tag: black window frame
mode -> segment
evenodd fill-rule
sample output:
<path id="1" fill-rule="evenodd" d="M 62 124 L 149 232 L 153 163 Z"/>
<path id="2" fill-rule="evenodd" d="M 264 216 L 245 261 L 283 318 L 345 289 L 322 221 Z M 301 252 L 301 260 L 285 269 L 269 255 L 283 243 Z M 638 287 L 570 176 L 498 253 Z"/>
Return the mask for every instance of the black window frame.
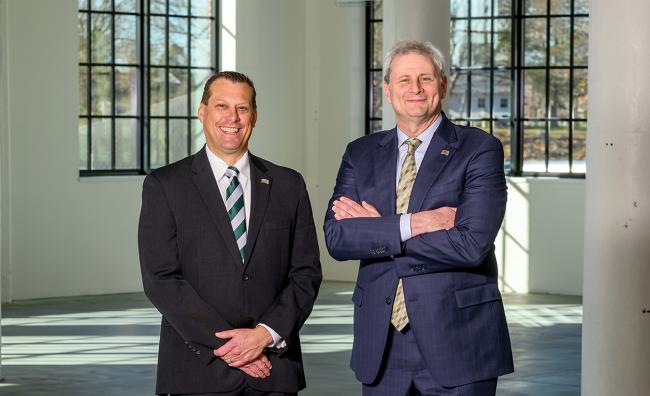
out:
<path id="1" fill-rule="evenodd" d="M 79 61 L 80 77 L 83 70 L 86 76 L 86 114 L 79 114 L 79 120 L 86 120 L 86 147 L 85 170 L 79 165 L 79 177 L 104 176 L 122 176 L 145 175 L 156 169 L 151 167 L 151 120 L 165 120 L 165 161 L 160 166 L 170 163 L 170 151 L 169 124 L 170 120 L 185 120 L 187 124 L 187 156 L 194 151 L 192 142 L 193 130 L 192 125 L 197 119 L 197 115 L 192 113 L 192 96 L 190 90 L 193 70 L 205 70 L 208 75 L 219 71 L 219 46 L 220 34 L 219 27 L 220 7 L 219 0 L 211 0 L 212 16 L 192 15 L 192 0 L 187 0 L 187 13 L 170 13 L 170 0 L 164 1 L 166 13 L 151 12 L 152 0 L 136 0 L 136 8 L 133 12 L 116 10 L 116 0 L 110 0 L 110 10 L 101 10 L 91 9 L 92 0 L 84 0 L 85 8 L 79 0 L 78 9 L 78 16 L 85 15 L 86 19 L 86 58 L 84 62 Z M 137 67 L 137 114 L 125 116 L 116 114 L 115 68 L 124 67 Z M 128 169 L 116 169 L 116 122 L 120 119 L 136 119 L 137 153 L 137 167 Z M 120 15 L 136 16 L 136 62 L 129 64 L 115 63 L 115 17 Z M 111 169 L 92 169 L 92 122 L 96 119 L 111 119 Z M 209 20 L 214 35 L 211 44 L 212 58 L 212 67 L 192 66 L 192 22 L 197 19 Z M 92 55 L 91 20 L 95 14 L 111 16 L 111 62 L 93 62 Z M 93 67 L 109 67 L 111 71 L 111 91 L 110 95 L 111 115 L 96 115 L 92 113 L 92 76 L 91 71 Z M 169 65 L 169 18 L 187 18 L 187 65 Z M 186 86 L 187 92 L 187 114 L 181 116 L 169 115 L 170 92 L 169 85 L 169 69 L 182 70 L 187 74 Z M 152 17 L 165 17 L 165 53 L 166 61 L 164 65 L 154 65 L 150 63 L 150 30 Z M 152 115 L 150 99 L 151 73 L 152 69 L 165 69 L 165 115 Z"/>

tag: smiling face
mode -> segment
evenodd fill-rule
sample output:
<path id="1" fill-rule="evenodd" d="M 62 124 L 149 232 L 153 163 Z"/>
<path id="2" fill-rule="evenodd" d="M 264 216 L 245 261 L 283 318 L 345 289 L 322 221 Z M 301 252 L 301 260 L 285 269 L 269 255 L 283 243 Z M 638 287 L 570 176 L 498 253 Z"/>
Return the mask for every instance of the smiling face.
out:
<path id="1" fill-rule="evenodd" d="M 432 124 L 441 112 L 442 101 L 445 97 L 447 86 L 447 79 L 438 72 L 429 58 L 418 53 L 413 52 L 402 55 L 398 55 L 394 58 L 391 64 L 389 83 L 383 83 L 387 102 L 393 106 L 396 116 L 398 127 L 403 131 L 411 136 L 415 136 Z"/>
<path id="2" fill-rule="evenodd" d="M 250 137 L 256 121 L 257 113 L 252 104 L 253 90 L 247 83 L 232 82 L 224 78 L 218 78 L 210 85 L 210 94 L 207 103 L 201 103 L 198 110 L 198 117 L 202 124 L 208 148 L 215 154 L 230 165 L 234 165 L 247 150 Z"/>

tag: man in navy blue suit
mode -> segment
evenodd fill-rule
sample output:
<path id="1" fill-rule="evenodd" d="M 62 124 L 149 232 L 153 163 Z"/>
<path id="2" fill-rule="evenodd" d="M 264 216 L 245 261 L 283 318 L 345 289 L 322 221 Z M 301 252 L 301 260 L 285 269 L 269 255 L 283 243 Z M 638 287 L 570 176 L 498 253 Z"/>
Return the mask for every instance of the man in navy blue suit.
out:
<path id="1" fill-rule="evenodd" d="M 430 42 L 403 41 L 396 44 L 386 57 L 384 82 L 385 100 L 393 106 L 397 121 L 396 128 L 368 135 L 350 143 L 344 153 L 324 227 L 328 251 L 337 260 L 361 260 L 357 282 L 352 298 L 355 305 L 354 338 L 351 366 L 363 386 L 363 395 L 495 395 L 498 376 L 513 372 L 511 346 L 501 297 L 497 284 L 497 266 L 494 250 L 494 242 L 504 215 L 507 195 L 503 164 L 503 149 L 499 140 L 480 129 L 452 124 L 440 109 L 448 87 L 443 56 Z"/>

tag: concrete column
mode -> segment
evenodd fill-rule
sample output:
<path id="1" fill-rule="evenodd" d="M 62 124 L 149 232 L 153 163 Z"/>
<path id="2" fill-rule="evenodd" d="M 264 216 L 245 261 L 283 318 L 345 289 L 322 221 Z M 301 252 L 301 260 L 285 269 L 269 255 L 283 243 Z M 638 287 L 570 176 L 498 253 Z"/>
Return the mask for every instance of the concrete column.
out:
<path id="1" fill-rule="evenodd" d="M 650 3 L 646 0 L 630 0 L 623 3 L 604 0 L 592 0 L 590 14 L 589 61 L 589 118 L 588 125 L 585 230 L 584 297 L 584 318 L 582 340 L 582 395 L 649 395 L 650 388 L 650 179 L 648 175 L 650 146 L 650 53 L 647 48 L 650 41 L 650 25 L 647 20 L 650 10 Z"/>
<path id="2" fill-rule="evenodd" d="M 398 41 L 406 39 L 413 39 L 432 42 L 444 55 L 448 66 L 450 59 L 450 2 L 446 0 L 384 0 L 383 11 L 383 50 L 384 54 Z M 382 128 L 393 128 L 396 122 L 392 107 L 388 105 L 382 107 Z"/>

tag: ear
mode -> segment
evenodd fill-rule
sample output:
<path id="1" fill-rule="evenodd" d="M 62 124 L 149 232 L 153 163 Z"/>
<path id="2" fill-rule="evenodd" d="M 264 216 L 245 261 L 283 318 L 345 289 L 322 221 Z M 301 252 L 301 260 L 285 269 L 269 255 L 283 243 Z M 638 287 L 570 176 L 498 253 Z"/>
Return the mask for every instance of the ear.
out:
<path id="1" fill-rule="evenodd" d="M 383 86 L 384 92 L 387 104 L 388 103 L 392 103 L 391 99 L 390 90 L 388 85 L 385 81 L 383 84 Z"/>
<path id="2" fill-rule="evenodd" d="M 198 109 L 197 114 L 198 117 L 201 123 L 203 124 L 205 115 L 206 107 L 206 105 L 202 102 L 201 102 Z"/>
<path id="3" fill-rule="evenodd" d="M 257 120 L 257 111 L 255 110 L 253 110 L 253 112 L 251 116 L 251 120 L 250 122 L 252 127 L 254 128 Z"/>
<path id="4" fill-rule="evenodd" d="M 444 99 L 446 97 L 448 85 L 448 80 L 446 76 L 441 77 L 440 86 L 439 92 L 440 90 L 440 95 L 441 99 Z"/>

